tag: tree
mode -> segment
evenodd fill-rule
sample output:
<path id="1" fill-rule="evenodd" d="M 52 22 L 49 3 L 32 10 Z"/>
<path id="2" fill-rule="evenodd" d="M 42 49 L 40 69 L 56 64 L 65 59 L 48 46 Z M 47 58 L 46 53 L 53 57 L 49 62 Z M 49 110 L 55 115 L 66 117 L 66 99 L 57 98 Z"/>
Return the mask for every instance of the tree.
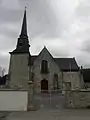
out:
<path id="1" fill-rule="evenodd" d="M 2 78 L 5 74 L 5 68 L 1 67 L 0 68 L 0 75 Z"/>
<path id="2" fill-rule="evenodd" d="M 5 75 L 5 68 L 1 67 L 0 68 L 0 84 L 1 86 L 6 84 L 7 79 L 8 75 Z"/>

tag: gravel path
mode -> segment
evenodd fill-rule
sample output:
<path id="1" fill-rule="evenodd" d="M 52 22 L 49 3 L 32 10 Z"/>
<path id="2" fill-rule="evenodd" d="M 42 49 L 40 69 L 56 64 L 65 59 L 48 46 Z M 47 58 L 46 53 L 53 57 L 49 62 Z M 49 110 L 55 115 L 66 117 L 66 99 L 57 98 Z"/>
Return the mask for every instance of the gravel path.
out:
<path id="1" fill-rule="evenodd" d="M 84 110 L 86 109 L 82 110 L 72 110 L 68 109 L 70 110 L 66 109 L 68 110 L 64 109 L 60 110 L 61 109 L 41 109 L 37 111 L 22 112 L 14 112 L 10 113 L 6 119 L 7 120 L 90 120 L 90 110 Z"/>

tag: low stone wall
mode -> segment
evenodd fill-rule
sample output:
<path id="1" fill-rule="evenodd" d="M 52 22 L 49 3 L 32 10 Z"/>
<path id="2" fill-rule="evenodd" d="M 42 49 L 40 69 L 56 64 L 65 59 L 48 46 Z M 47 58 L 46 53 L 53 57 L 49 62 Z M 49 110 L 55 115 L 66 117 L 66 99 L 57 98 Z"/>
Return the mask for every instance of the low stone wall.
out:
<path id="1" fill-rule="evenodd" d="M 79 91 L 66 91 L 65 94 L 65 107 L 70 108 L 90 108 L 90 90 L 81 90 Z"/>

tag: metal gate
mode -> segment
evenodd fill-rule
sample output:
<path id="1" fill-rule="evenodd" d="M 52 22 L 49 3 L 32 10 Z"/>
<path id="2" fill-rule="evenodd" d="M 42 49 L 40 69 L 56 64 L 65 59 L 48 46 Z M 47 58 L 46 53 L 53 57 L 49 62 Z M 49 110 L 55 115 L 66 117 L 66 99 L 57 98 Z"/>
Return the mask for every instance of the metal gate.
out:
<path id="1" fill-rule="evenodd" d="M 63 97 L 62 93 L 58 92 L 53 92 L 49 93 L 45 92 L 40 92 L 42 93 L 34 93 L 34 94 L 33 98 L 34 96 L 33 101 L 34 99 L 33 103 L 34 101 L 34 106 L 36 109 L 45 108 L 63 108 L 64 100 L 64 95 Z"/>

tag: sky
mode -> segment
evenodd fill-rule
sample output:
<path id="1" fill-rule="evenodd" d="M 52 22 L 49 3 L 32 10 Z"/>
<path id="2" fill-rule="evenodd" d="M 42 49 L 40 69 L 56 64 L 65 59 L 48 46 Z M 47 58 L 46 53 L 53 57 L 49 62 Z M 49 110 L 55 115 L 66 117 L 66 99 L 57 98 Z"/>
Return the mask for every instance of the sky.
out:
<path id="1" fill-rule="evenodd" d="M 48 50 L 49 50 L 53 57 L 75 57 L 76 60 L 79 66 L 83 65 L 81 66 L 88 68 L 90 67 L 90 0 L 0 0 L 0 68 L 5 68 L 7 73 L 8 70 L 10 57 L 9 52 L 15 49 L 17 41 L 18 38 L 20 33 L 22 22 L 24 10 L 25 6 L 27 6 L 27 17 L 28 31 L 29 41 L 31 46 L 30 49 L 30 53 L 33 55 L 37 55 L 41 51 L 44 46 L 46 46 Z"/>

